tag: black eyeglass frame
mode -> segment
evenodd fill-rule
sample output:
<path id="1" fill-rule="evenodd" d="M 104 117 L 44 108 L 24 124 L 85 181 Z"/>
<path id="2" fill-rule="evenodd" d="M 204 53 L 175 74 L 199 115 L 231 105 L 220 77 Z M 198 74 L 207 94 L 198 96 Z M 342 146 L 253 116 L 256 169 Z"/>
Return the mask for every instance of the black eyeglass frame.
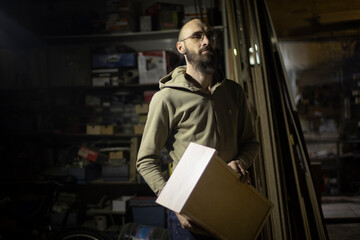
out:
<path id="1" fill-rule="evenodd" d="M 198 41 L 203 41 L 205 35 L 207 37 L 210 42 L 214 42 L 216 39 L 216 33 L 214 31 L 202 32 L 204 31 L 199 31 L 194 33 L 188 37 L 184 38 L 185 39 L 179 40 L 181 41 L 179 42 L 184 41 L 188 39 L 192 39 Z M 199 36 L 198 38 L 199 34 L 201 34 L 200 37 Z"/>

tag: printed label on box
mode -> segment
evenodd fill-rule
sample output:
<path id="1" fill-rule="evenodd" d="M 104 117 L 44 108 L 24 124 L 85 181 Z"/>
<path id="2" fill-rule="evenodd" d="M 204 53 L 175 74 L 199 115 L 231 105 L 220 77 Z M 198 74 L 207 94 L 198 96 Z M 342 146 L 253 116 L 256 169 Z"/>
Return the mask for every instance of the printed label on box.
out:
<path id="1" fill-rule="evenodd" d="M 156 83 L 163 77 L 167 74 L 166 59 L 166 52 L 164 51 L 149 51 L 147 52 L 139 52 L 138 59 L 139 79 L 139 83 L 142 84 L 152 83 Z"/>

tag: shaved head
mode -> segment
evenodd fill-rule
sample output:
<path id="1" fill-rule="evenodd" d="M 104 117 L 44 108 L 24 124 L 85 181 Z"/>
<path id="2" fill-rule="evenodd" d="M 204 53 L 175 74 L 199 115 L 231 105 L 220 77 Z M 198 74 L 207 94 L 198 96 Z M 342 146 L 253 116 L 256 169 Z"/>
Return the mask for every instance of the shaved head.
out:
<path id="1" fill-rule="evenodd" d="M 204 30 L 205 29 L 211 29 L 211 27 L 209 24 L 202 20 L 198 18 L 195 18 L 185 23 L 180 30 L 179 34 L 178 41 L 180 41 L 185 38 L 189 36 L 193 33 L 193 29 L 199 28 L 199 27 Z"/>

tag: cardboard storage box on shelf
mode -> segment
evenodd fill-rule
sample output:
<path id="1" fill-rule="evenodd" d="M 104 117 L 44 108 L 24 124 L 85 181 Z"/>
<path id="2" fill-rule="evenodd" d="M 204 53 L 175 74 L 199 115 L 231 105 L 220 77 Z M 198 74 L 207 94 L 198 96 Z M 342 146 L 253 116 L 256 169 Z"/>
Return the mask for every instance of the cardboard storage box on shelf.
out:
<path id="1" fill-rule="evenodd" d="M 185 6 L 184 9 L 184 17 L 183 22 L 185 23 L 194 18 L 200 18 L 202 13 L 203 20 L 208 21 L 207 10 L 206 8 L 202 8 L 202 11 L 200 15 L 200 11 L 194 6 Z"/>
<path id="2" fill-rule="evenodd" d="M 147 32 L 152 31 L 152 21 L 151 16 L 140 16 L 140 31 L 143 32 Z"/>
<path id="3" fill-rule="evenodd" d="M 135 11 L 136 9 L 134 5 L 134 1 L 130 0 L 108 0 L 107 3 L 107 8 L 106 29 L 110 32 L 128 32 L 135 31 L 135 24 L 136 26 L 135 15 L 136 17 Z"/>
<path id="4" fill-rule="evenodd" d="M 184 12 L 184 8 L 183 5 L 179 4 L 165 3 L 159 3 L 159 2 L 152 5 L 145 10 L 146 15 L 147 15 L 151 16 L 152 24 L 152 30 L 178 29 L 181 26 Z"/>
<path id="5" fill-rule="evenodd" d="M 147 114 L 142 114 L 138 116 L 138 120 L 139 124 L 145 124 L 147 120 Z"/>
<path id="6" fill-rule="evenodd" d="M 134 3 L 133 0 L 107 0 L 107 12 L 123 12 L 125 11 L 130 12 L 132 11 L 134 7 Z"/>
<path id="7" fill-rule="evenodd" d="M 221 239 L 240 239 L 244 240 L 256 239 L 269 215 L 273 206 L 266 198 L 253 187 L 240 181 L 238 175 L 221 159 L 215 153 L 217 150 L 194 143 L 190 143 L 178 165 L 173 172 L 167 183 L 156 201 L 160 205 L 189 217 L 192 221 L 201 226 Z"/>
<path id="8" fill-rule="evenodd" d="M 109 160 L 114 160 L 123 159 L 124 157 L 123 151 L 112 151 L 110 152 L 109 153 Z"/>
<path id="9" fill-rule="evenodd" d="M 147 116 L 149 109 L 149 103 L 144 103 L 142 104 L 136 104 L 135 107 L 135 111 L 138 116 L 138 124 L 136 124 L 133 126 L 134 132 L 134 134 L 142 134 L 144 130 L 145 124 L 147 117 Z"/>
<path id="10" fill-rule="evenodd" d="M 112 125 L 90 125 L 88 124 L 86 128 L 86 134 L 91 135 L 113 135 L 114 133 L 114 126 Z"/>
<path id="11" fill-rule="evenodd" d="M 158 81 L 174 68 L 173 63 L 179 57 L 176 54 L 165 50 L 161 50 L 157 51 L 144 51 L 138 53 L 138 60 L 139 82 L 141 84 L 145 84 L 158 83 Z"/>
<path id="12" fill-rule="evenodd" d="M 135 31 L 135 20 L 133 15 L 127 12 L 120 12 L 118 13 L 109 13 L 107 16 L 106 25 L 106 29 L 110 32 L 131 32 Z"/>
<path id="13" fill-rule="evenodd" d="M 135 106 L 135 110 L 136 114 L 147 114 L 149 110 L 149 105 L 148 103 L 144 103 L 142 104 L 136 104 Z"/>
<path id="14" fill-rule="evenodd" d="M 95 163 L 102 164 L 106 163 L 108 160 L 108 155 L 105 154 L 101 152 L 97 149 L 96 148 L 84 145 L 82 145 L 79 149 L 77 155 L 82 158 Z"/>
<path id="15" fill-rule="evenodd" d="M 145 124 L 137 124 L 133 126 L 134 130 L 134 134 L 142 134 L 144 130 Z"/>
<path id="16" fill-rule="evenodd" d="M 92 86 L 115 86 L 119 85 L 119 69 L 117 68 L 106 68 L 104 69 L 93 69 L 91 73 L 92 82 Z"/>

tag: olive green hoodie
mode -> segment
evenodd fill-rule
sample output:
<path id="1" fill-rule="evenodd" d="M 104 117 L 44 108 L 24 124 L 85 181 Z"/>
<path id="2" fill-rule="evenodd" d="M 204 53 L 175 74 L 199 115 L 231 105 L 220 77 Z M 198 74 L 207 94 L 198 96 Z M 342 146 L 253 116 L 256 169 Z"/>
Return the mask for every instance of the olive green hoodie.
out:
<path id="1" fill-rule="evenodd" d="M 174 169 L 191 141 L 200 144 L 216 149 L 219 156 L 227 163 L 235 159 L 241 159 L 247 167 L 250 167 L 258 151 L 259 146 L 254 131 L 251 117 L 245 95 L 241 86 L 233 81 L 215 77 L 211 94 L 205 92 L 190 80 L 185 79 L 186 66 L 181 66 L 160 80 L 160 90 L 153 97 L 150 104 L 148 116 L 137 158 L 137 169 L 154 192 L 159 195 L 167 180 L 163 177 L 159 164 L 160 152 L 165 145 L 168 150 L 173 162 Z"/>

